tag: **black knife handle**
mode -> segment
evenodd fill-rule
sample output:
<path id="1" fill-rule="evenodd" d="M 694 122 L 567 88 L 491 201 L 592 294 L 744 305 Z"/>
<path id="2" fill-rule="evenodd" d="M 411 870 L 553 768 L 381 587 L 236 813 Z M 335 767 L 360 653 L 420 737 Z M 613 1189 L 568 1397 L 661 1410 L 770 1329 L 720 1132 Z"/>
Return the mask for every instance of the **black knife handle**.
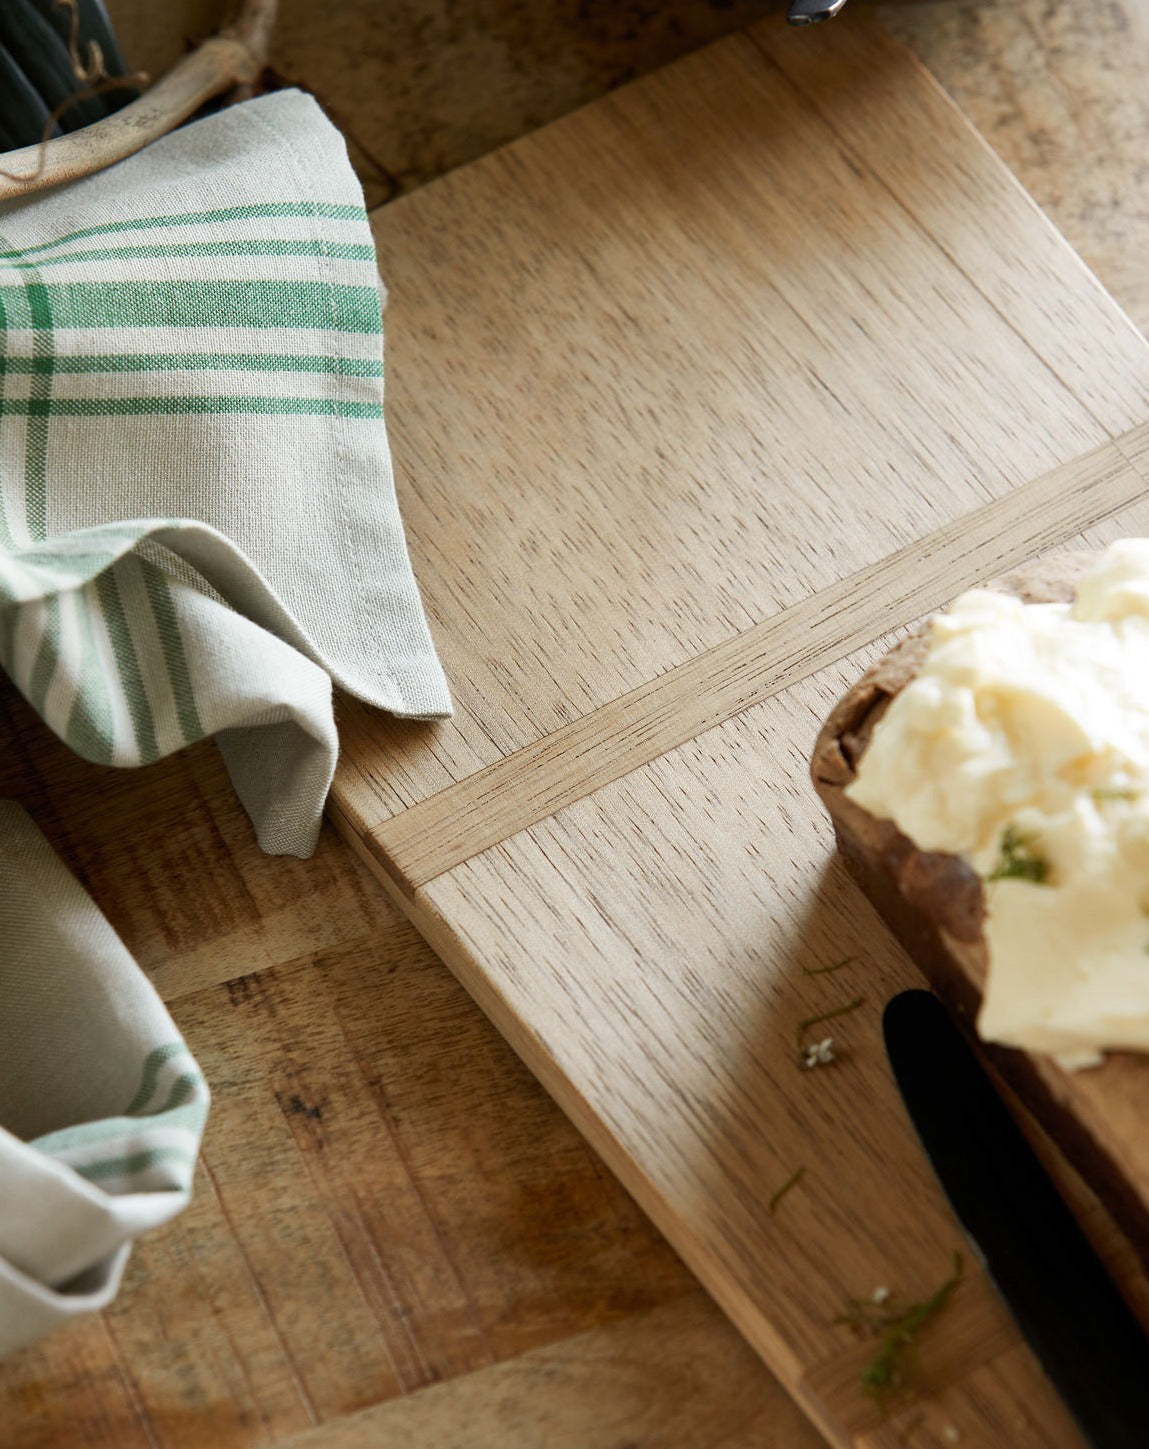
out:
<path id="1" fill-rule="evenodd" d="M 949 1201 L 984 1266 L 1036 1356 L 1093 1449 L 1146 1449 L 1149 1444 L 1149 1340 L 939 998 L 924 990 L 901 993 L 888 1003 L 882 1020 L 886 1051 L 909 1114 Z"/>

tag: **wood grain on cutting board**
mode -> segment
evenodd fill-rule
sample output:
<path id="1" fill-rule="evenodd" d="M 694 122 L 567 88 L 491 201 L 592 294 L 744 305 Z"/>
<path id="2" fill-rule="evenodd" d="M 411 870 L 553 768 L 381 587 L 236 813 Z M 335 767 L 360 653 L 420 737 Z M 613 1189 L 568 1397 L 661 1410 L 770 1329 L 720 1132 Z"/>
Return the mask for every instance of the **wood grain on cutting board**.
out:
<path id="1" fill-rule="evenodd" d="M 921 1297 L 945 1277 L 959 1234 L 912 1140 L 880 1051 L 876 1021 L 885 998 L 917 976 L 831 858 L 831 835 L 805 777 L 809 748 L 828 706 L 897 630 L 972 583 L 1042 550 L 1149 529 L 1149 346 L 908 53 L 849 13 L 817 42 L 770 23 L 688 59 L 376 214 L 381 267 L 390 286 L 388 415 L 414 564 L 459 708 L 444 726 L 402 726 L 346 701 L 332 817 L 833 1443 L 941 1445 L 953 1429 L 980 1444 L 1075 1443 L 1074 1432 L 996 1300 L 972 1266 L 921 1355 L 919 1401 L 884 1421 L 857 1382 L 865 1352 L 834 1319 L 845 1298 L 880 1285 Z M 811 1073 L 799 1066 L 801 1022 L 861 996 L 863 1003 L 832 1026 L 840 1061 Z M 771 1199 L 799 1168 L 803 1178 L 771 1212 Z"/>

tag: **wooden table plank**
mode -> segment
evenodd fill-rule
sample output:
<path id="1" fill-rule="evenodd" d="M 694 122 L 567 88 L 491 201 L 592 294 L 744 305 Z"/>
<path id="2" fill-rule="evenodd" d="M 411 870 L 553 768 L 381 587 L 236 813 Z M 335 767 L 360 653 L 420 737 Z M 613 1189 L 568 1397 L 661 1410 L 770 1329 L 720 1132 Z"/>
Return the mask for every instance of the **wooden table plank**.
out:
<path id="1" fill-rule="evenodd" d="M 690 1298 L 530 1352 L 474 1374 L 371 1409 L 285 1441 L 283 1449 L 374 1449 L 380 1445 L 434 1446 L 438 1449 L 489 1449 L 496 1445 L 515 1445 L 517 1449 L 617 1449 L 636 1444 L 682 1449 L 722 1444 L 723 1449 L 816 1449 L 823 1441 L 780 1387 L 761 1372 L 748 1346 L 736 1340 L 720 1355 L 714 1351 L 719 1311 L 707 1302 Z M 649 1362 L 658 1362 L 666 1391 L 652 1395 Z"/>

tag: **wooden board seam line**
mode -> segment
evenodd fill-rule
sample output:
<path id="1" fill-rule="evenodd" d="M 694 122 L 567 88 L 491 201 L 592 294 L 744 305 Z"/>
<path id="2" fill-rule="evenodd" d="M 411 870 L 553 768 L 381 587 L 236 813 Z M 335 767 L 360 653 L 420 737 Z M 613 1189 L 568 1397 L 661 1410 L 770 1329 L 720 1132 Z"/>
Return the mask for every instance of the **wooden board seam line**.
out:
<path id="1" fill-rule="evenodd" d="M 441 874 L 761 702 L 889 632 L 942 607 L 958 593 L 1061 543 L 1138 501 L 1149 489 L 1149 424 L 1144 424 L 960 517 L 857 572 L 822 589 L 378 824 L 359 823 L 372 854 L 408 896 Z M 346 829 L 356 821 L 355 805 L 339 796 L 335 790 Z"/>

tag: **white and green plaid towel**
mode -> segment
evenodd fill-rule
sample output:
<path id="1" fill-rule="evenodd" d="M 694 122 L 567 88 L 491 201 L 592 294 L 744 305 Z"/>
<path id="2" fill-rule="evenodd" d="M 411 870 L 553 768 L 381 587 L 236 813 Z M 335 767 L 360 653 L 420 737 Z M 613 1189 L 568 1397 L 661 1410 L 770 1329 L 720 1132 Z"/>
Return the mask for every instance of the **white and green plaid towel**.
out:
<path id="1" fill-rule="evenodd" d="M 12 802 L 0 802 L 0 932 L 5 943 L 0 962 L 0 1106 L 0 1355 L 42 1337 L 64 1321 L 107 1304 L 116 1291 L 133 1236 L 170 1218 L 186 1204 L 208 1104 L 208 1089 L 158 997 L 103 917 L 57 859 L 27 816 Z"/>
<path id="2" fill-rule="evenodd" d="M 87 758 L 122 765 L 146 762 L 205 735 L 215 735 L 266 850 L 308 853 L 336 755 L 326 676 L 372 704 L 408 717 L 444 716 L 451 708 L 408 562 L 383 428 L 381 318 L 375 254 L 358 184 L 339 136 L 310 98 L 288 91 L 233 108 L 175 133 L 117 167 L 33 201 L 0 205 L 0 606 L 0 660 L 50 726 Z M 215 591 L 205 591 L 174 556 L 186 561 Z"/>
<path id="3" fill-rule="evenodd" d="M 380 292 L 371 233 L 342 139 L 308 97 L 283 91 L 187 126 L 106 172 L 25 201 L 0 204 L 0 663 L 51 728 L 86 759 L 118 766 L 143 765 L 207 735 L 215 738 L 264 850 L 305 855 L 313 850 L 337 752 L 331 683 L 401 717 L 444 717 L 451 707 L 407 557 L 383 424 Z M 0 1353 L 110 1290 L 132 1232 L 170 1215 L 185 1198 L 207 1094 L 179 1097 L 195 1074 L 169 1018 L 90 904 L 65 888 L 46 848 L 36 844 L 16 888 L 0 880 L 9 915 L 0 1017 L 0 1282 Z M 40 1110 L 22 1097 L 29 1026 L 45 1012 L 60 1079 Z M 3 837 L 27 845 L 27 823 L 6 815 Z M 115 997 L 125 1015 L 87 1008 Z M 83 941 L 94 941 L 85 982 Z"/>

